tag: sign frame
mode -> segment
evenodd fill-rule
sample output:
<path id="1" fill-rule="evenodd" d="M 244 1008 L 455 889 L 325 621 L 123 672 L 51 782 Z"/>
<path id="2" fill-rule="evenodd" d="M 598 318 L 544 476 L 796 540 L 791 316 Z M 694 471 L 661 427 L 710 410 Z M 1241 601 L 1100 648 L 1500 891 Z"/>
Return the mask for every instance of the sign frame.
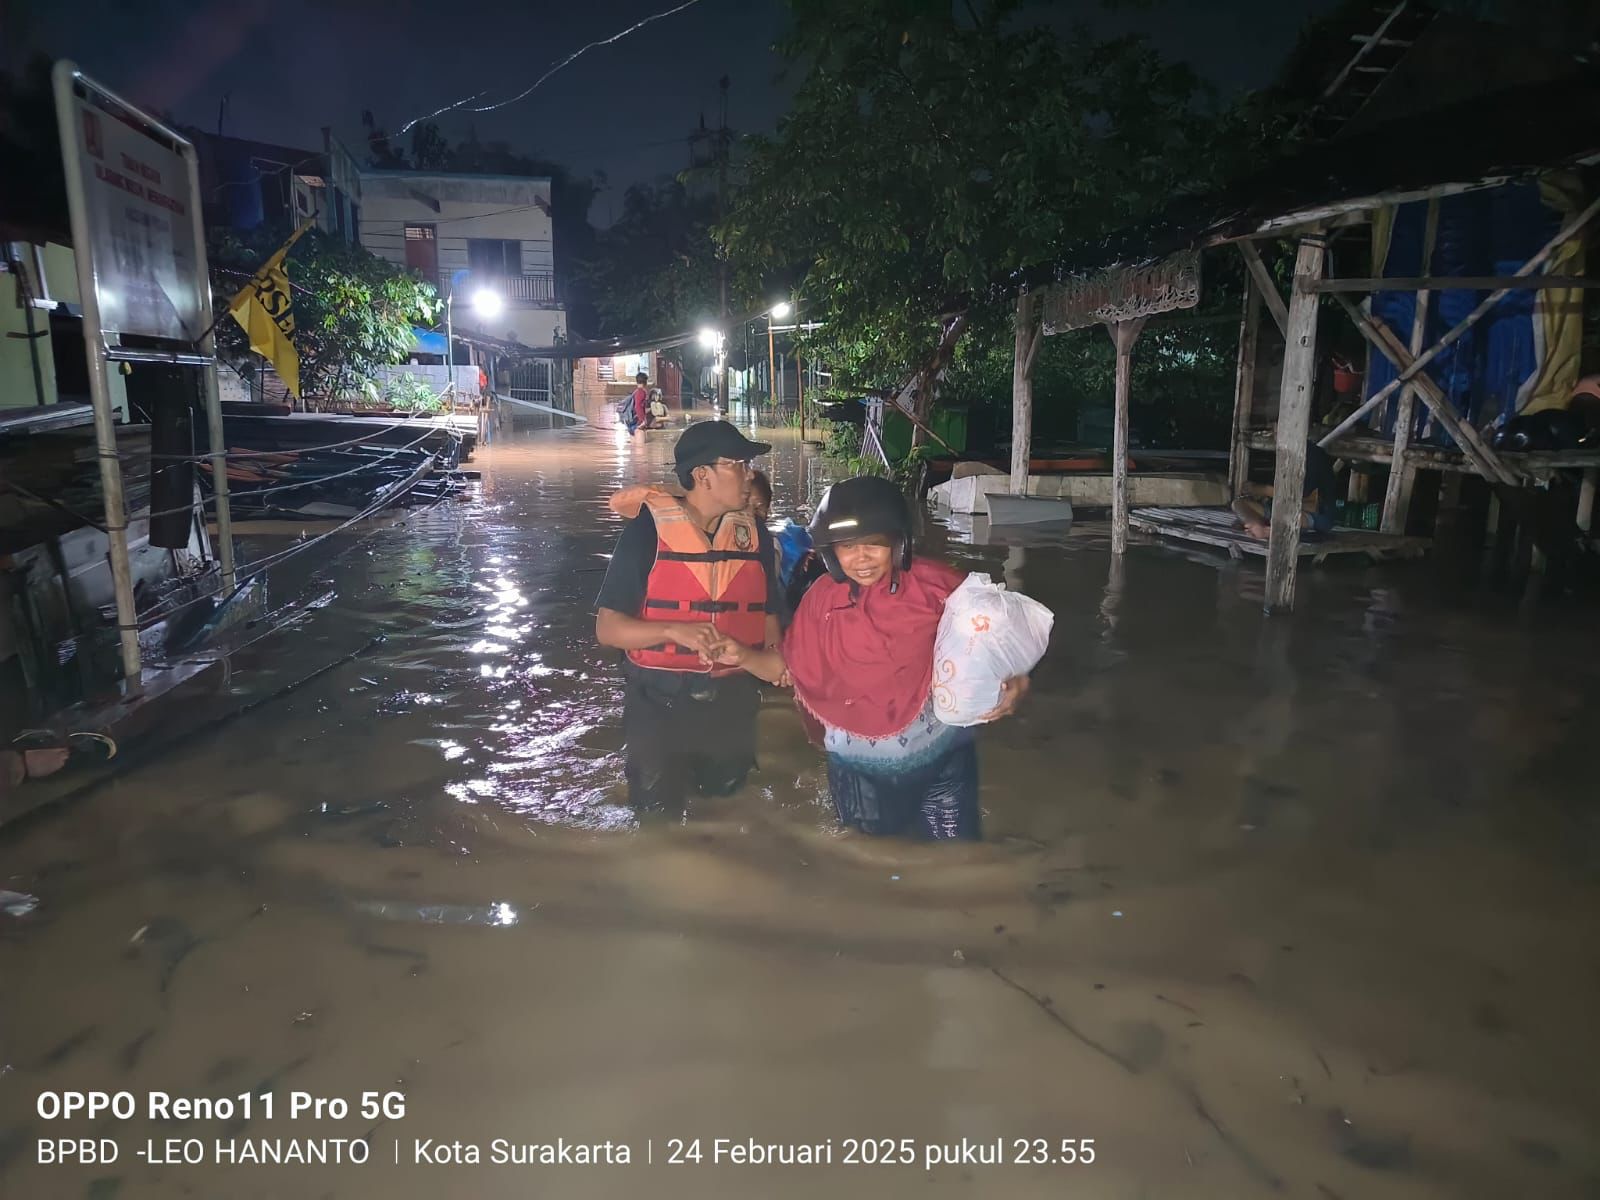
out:
<path id="1" fill-rule="evenodd" d="M 201 368 L 208 424 L 217 526 L 217 559 L 225 592 L 234 590 L 236 579 L 227 488 L 226 450 L 217 377 L 211 296 L 196 151 L 192 143 L 154 117 L 87 77 L 72 60 L 59 60 L 52 70 L 52 83 L 80 295 L 88 377 L 103 494 L 125 690 L 135 695 L 143 686 L 139 628 L 127 542 L 128 521 L 107 374 L 108 362 L 120 358 L 162 361 Z M 90 199 L 86 182 L 93 169 L 83 153 L 87 129 L 80 122 L 92 96 L 93 112 L 157 143 L 164 154 L 178 156 L 186 177 L 179 202 L 175 185 L 164 182 L 157 203 L 177 215 L 171 203 L 186 203 L 189 211 L 187 237 L 192 248 L 193 317 L 199 324 L 183 338 L 127 327 L 113 332 L 160 337 L 182 348 L 168 352 L 108 347 L 101 306 L 112 274 L 95 248 L 96 223 L 105 221 Z M 138 179 L 116 185 L 148 200 Z"/>

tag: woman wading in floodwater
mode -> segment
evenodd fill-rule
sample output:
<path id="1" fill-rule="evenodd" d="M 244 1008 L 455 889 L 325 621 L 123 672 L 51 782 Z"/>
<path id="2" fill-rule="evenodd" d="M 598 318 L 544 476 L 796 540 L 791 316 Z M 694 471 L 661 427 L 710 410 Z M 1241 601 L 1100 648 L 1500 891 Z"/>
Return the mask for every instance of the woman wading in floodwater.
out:
<path id="1" fill-rule="evenodd" d="M 718 658 L 774 683 L 792 683 L 802 712 L 811 718 L 827 755 L 829 786 L 841 822 L 873 834 L 905 834 L 935 839 L 976 839 L 981 835 L 976 748 L 971 730 L 942 723 L 935 717 L 931 693 L 935 639 L 946 601 L 965 576 L 943 563 L 912 557 L 910 511 L 903 496 L 889 480 L 864 476 L 832 485 L 810 525 L 811 536 L 829 572 L 808 588 L 779 651 L 723 642 Z M 1028 687 L 1025 675 L 1007 681 L 999 705 L 984 718 L 989 722 L 1012 713 Z"/>

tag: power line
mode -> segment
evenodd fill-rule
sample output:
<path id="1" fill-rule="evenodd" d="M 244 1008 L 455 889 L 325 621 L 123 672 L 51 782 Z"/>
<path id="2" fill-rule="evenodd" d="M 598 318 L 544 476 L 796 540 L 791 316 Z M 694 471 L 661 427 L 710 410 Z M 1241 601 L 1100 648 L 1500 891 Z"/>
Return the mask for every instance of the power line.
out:
<path id="1" fill-rule="evenodd" d="M 685 0 L 675 7 L 652 15 L 608 37 L 586 44 L 554 65 L 525 90 L 510 99 L 467 109 L 475 113 L 489 112 L 523 100 L 551 77 L 589 50 L 611 44 L 654 22 L 676 14 L 696 4 L 700 0 Z M 468 106 L 486 94 L 486 90 L 463 98 L 424 116 L 413 119 L 399 129 L 398 135 L 404 135 L 421 122 L 430 120 L 451 111 Z"/>

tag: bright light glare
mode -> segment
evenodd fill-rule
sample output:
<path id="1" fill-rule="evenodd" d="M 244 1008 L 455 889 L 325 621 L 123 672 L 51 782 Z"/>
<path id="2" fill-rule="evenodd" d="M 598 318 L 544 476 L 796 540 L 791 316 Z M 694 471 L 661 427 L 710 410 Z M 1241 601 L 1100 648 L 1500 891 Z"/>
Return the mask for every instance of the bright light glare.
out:
<path id="1" fill-rule="evenodd" d="M 472 296 L 472 306 L 475 313 L 480 317 L 486 319 L 491 319 L 500 315 L 504 308 L 504 300 L 498 292 L 486 287 L 477 290 Z"/>
<path id="2" fill-rule="evenodd" d="M 720 340 L 720 334 L 716 329 L 705 328 L 699 331 L 699 342 L 702 347 L 708 350 L 717 350 Z"/>
<path id="3" fill-rule="evenodd" d="M 774 318 L 781 320 L 786 318 L 792 313 L 792 305 L 786 301 L 780 301 L 771 308 L 770 315 Z"/>

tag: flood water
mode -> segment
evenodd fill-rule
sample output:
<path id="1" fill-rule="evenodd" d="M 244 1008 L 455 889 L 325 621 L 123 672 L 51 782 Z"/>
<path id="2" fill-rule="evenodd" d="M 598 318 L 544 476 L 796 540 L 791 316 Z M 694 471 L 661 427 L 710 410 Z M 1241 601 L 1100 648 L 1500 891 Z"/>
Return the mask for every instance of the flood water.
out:
<path id="1" fill-rule="evenodd" d="M 467 498 L 373 535 L 280 588 L 327 598 L 294 629 L 240 655 L 232 690 L 262 696 L 387 635 L 350 662 L 47 816 L 0 835 L 0 887 L 39 897 L 37 910 L 0 917 L 0 1193 L 8 1197 L 1063 1197 L 1593 1197 L 1600 1194 L 1600 839 L 1594 777 L 1600 644 L 1592 614 L 1443 586 L 1427 565 L 1307 569 L 1293 618 L 1263 619 L 1259 570 L 1140 543 L 1113 565 L 1103 522 L 1025 532 L 930 520 L 925 549 L 1037 596 L 1058 614 L 1026 711 L 981 736 L 985 843 L 927 846 L 837 833 L 820 763 L 783 695 L 762 704 L 760 771 L 732 798 L 694 802 L 683 819 L 633 816 L 622 784 L 619 670 L 592 641 L 592 601 L 619 525 L 604 504 L 617 485 L 664 478 L 671 436 L 522 430 L 479 452 L 483 480 Z M 337 1140 L 363 1140 L 365 1165 L 218 1165 L 216 1144 Z M 493 1141 L 626 1145 L 630 1165 L 493 1165 Z M 814 497 L 826 465 L 781 431 L 773 465 L 779 515 Z M 130 1093 L 135 1117 L 45 1120 L 38 1096 L 72 1089 Z M 149 1119 L 150 1092 L 255 1099 L 251 1118 Z M 827 1146 L 832 1165 L 738 1165 L 717 1142 Z M 114 1138 L 112 1164 L 39 1166 L 40 1138 Z M 480 1146 L 481 1165 L 417 1164 L 417 1142 Z M 294 1094 L 348 1102 L 349 1116 L 288 1115 Z M 365 1092 L 404 1094 L 404 1115 L 359 1113 Z M 169 1139 L 203 1148 L 203 1163 L 161 1162 Z"/>

